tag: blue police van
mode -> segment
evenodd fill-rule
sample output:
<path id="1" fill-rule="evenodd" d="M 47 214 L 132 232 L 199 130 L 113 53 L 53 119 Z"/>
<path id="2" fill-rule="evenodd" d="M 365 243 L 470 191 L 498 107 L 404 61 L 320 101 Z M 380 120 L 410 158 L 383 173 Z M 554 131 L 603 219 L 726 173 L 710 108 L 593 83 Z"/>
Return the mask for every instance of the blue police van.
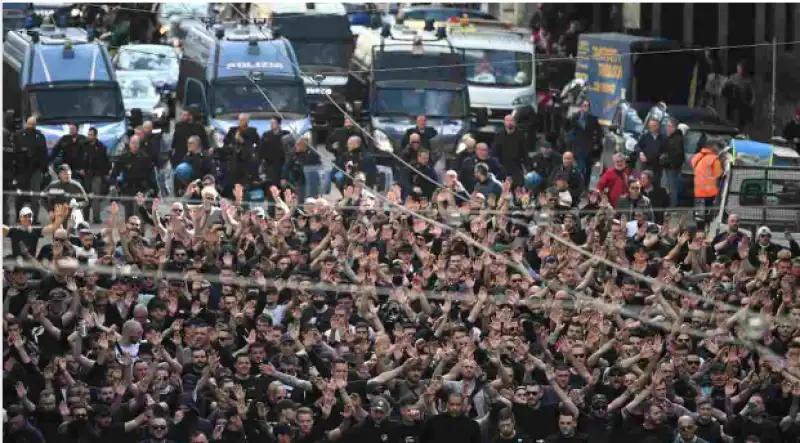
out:
<path id="1" fill-rule="evenodd" d="M 127 124 L 121 93 L 106 47 L 95 40 L 86 30 L 78 28 L 60 28 L 44 25 L 40 27 L 24 30 L 11 30 L 6 36 L 3 48 L 3 109 L 13 111 L 15 116 L 23 120 L 31 116 L 37 116 L 38 128 L 45 135 L 48 148 L 51 152 L 58 139 L 68 132 L 68 123 L 77 123 L 80 133 L 85 135 L 90 127 L 97 127 L 99 140 L 106 146 L 112 159 L 123 152 L 127 133 Z"/>
<path id="2" fill-rule="evenodd" d="M 191 24 L 188 28 L 181 61 L 177 92 L 178 105 L 184 109 L 190 106 L 197 106 L 202 110 L 205 120 L 213 129 L 213 142 L 220 147 L 227 131 L 238 124 L 238 114 L 244 113 L 250 114 L 250 124 L 261 134 L 270 128 L 270 118 L 277 116 L 273 104 L 283 117 L 282 126 L 296 137 L 306 138 L 312 144 L 312 122 L 305 95 L 305 87 L 294 51 L 289 41 L 260 24 L 226 23 L 214 25 Z M 262 90 L 269 97 L 271 104 L 263 97 Z"/>

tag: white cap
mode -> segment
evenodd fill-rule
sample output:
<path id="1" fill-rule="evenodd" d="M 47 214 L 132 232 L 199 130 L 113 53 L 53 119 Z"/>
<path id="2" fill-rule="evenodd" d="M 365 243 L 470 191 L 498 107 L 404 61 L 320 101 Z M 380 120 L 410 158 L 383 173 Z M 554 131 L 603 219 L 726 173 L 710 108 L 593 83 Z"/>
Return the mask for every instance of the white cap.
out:
<path id="1" fill-rule="evenodd" d="M 757 236 L 766 235 L 771 235 L 772 234 L 770 229 L 766 226 L 761 226 L 757 231 Z"/>
<path id="2" fill-rule="evenodd" d="M 450 169 L 451 170 L 447 170 L 445 174 L 448 176 L 457 177 L 458 177 L 458 173 L 454 170 Z"/>
<path id="3" fill-rule="evenodd" d="M 266 213 L 264 208 L 262 207 L 257 207 L 253 209 L 253 213 L 254 213 L 259 217 L 263 219 L 267 218 L 266 217 Z"/>
<path id="4" fill-rule="evenodd" d="M 20 218 L 24 216 L 32 216 L 33 214 L 33 212 L 31 208 L 27 206 L 24 206 L 19 212 L 19 216 Z"/>

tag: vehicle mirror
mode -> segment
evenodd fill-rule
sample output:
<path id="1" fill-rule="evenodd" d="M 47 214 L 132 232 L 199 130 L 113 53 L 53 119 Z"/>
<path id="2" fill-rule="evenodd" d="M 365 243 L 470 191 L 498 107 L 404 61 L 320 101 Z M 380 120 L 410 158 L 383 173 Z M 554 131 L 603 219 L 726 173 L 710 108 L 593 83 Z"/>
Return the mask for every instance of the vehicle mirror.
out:
<path id="1" fill-rule="evenodd" d="M 475 122 L 478 127 L 482 127 L 488 125 L 489 121 L 488 114 L 488 110 L 485 108 L 478 108 L 475 112 Z"/>

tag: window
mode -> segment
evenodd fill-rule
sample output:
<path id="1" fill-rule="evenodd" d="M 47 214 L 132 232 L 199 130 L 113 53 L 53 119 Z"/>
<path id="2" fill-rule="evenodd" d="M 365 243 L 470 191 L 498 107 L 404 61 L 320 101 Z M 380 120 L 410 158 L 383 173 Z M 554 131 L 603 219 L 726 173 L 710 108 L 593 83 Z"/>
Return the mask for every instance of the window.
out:
<path id="1" fill-rule="evenodd" d="M 318 66 L 330 68 L 338 67 L 343 69 L 347 67 L 348 60 L 345 54 L 345 46 L 340 42 L 334 42 L 330 43 L 324 42 L 314 42 L 294 41 L 293 46 L 300 65 L 304 67 L 309 66 Z"/>
<path id="2" fill-rule="evenodd" d="M 291 113 L 303 115 L 308 112 L 304 101 L 305 89 L 296 84 L 280 84 L 264 82 L 259 82 L 258 88 L 248 79 L 241 82 L 215 84 L 213 88 L 212 114 L 218 117 L 223 114 L 234 114 L 243 112 L 254 113 L 262 112 L 271 114 L 276 108 L 282 113 Z M 264 97 L 264 93 L 270 98 L 268 102 Z"/>
<path id="3" fill-rule="evenodd" d="M 468 81 L 473 84 L 489 86 L 510 86 L 514 87 L 529 86 L 532 82 L 533 57 L 532 53 L 493 50 L 467 50 L 465 54 Z"/>
<path id="4" fill-rule="evenodd" d="M 184 102 L 184 106 L 187 107 L 193 105 L 200 106 L 201 109 L 205 109 L 205 104 L 203 87 L 197 80 L 191 79 L 187 79 L 186 92 Z"/>
<path id="5" fill-rule="evenodd" d="M 29 96 L 30 110 L 32 115 L 37 115 L 41 121 L 87 120 L 102 120 L 109 119 L 114 120 L 124 118 L 123 109 L 119 100 L 119 90 L 111 87 L 77 87 L 68 89 L 30 89 Z"/>
<path id="6" fill-rule="evenodd" d="M 451 90 L 414 89 L 387 88 L 378 90 L 376 100 L 376 114 L 381 115 L 391 114 L 412 116 L 419 115 L 425 115 L 430 117 L 463 118 L 467 113 L 463 91 Z"/>

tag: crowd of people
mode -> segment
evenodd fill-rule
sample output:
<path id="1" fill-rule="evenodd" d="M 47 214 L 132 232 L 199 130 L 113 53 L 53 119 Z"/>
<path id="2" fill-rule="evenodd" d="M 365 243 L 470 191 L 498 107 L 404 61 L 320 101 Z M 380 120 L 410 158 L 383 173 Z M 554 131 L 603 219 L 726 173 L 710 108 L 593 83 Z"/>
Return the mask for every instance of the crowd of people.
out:
<path id="1" fill-rule="evenodd" d="M 319 161 L 318 149 L 300 140 L 287 157 L 280 148 L 285 140 L 277 118 L 269 132 L 259 135 L 243 115 L 224 141 L 223 182 L 212 171 L 205 130 L 189 112 L 175 128 L 171 164 L 191 163 L 192 175 L 174 195 L 159 195 L 154 166 L 162 152 L 146 122 L 132 139 L 128 154 L 111 168 L 92 133 L 85 139 L 72 132 L 58 143 L 56 159 L 43 156 L 34 118 L 14 138 L 19 181 L 52 168 L 59 178 L 48 186 L 48 219 L 34 224 L 39 209 L 21 201 L 18 222 L 2 229 L 12 249 L 5 260 L 3 378 L 4 437 L 10 441 L 283 442 L 581 442 L 780 443 L 800 439 L 800 289 L 800 246 L 787 234 L 788 249 L 779 246 L 766 226 L 752 238 L 740 231 L 738 215 L 730 214 L 723 232 L 711 238 L 702 222 L 669 208 L 669 196 L 651 170 L 632 169 L 621 157 L 593 189 L 585 173 L 597 141 L 595 129 L 580 112 L 571 123 L 565 147 L 537 144 L 510 119 L 490 145 L 468 138 L 441 180 L 428 166 L 431 131 L 422 115 L 406 135 L 400 157 L 413 167 L 384 193 L 372 189 L 376 173 L 357 126 L 348 122 L 328 140 L 337 165 L 328 176 L 342 197 L 303 195 L 303 166 Z M 98 231 L 75 214 L 83 209 L 91 220 L 93 200 L 81 208 L 71 198 L 97 177 L 121 187 Z M 267 203 L 250 200 L 249 163 L 260 164 Z M 667 145 L 637 147 L 647 168 Z"/>

